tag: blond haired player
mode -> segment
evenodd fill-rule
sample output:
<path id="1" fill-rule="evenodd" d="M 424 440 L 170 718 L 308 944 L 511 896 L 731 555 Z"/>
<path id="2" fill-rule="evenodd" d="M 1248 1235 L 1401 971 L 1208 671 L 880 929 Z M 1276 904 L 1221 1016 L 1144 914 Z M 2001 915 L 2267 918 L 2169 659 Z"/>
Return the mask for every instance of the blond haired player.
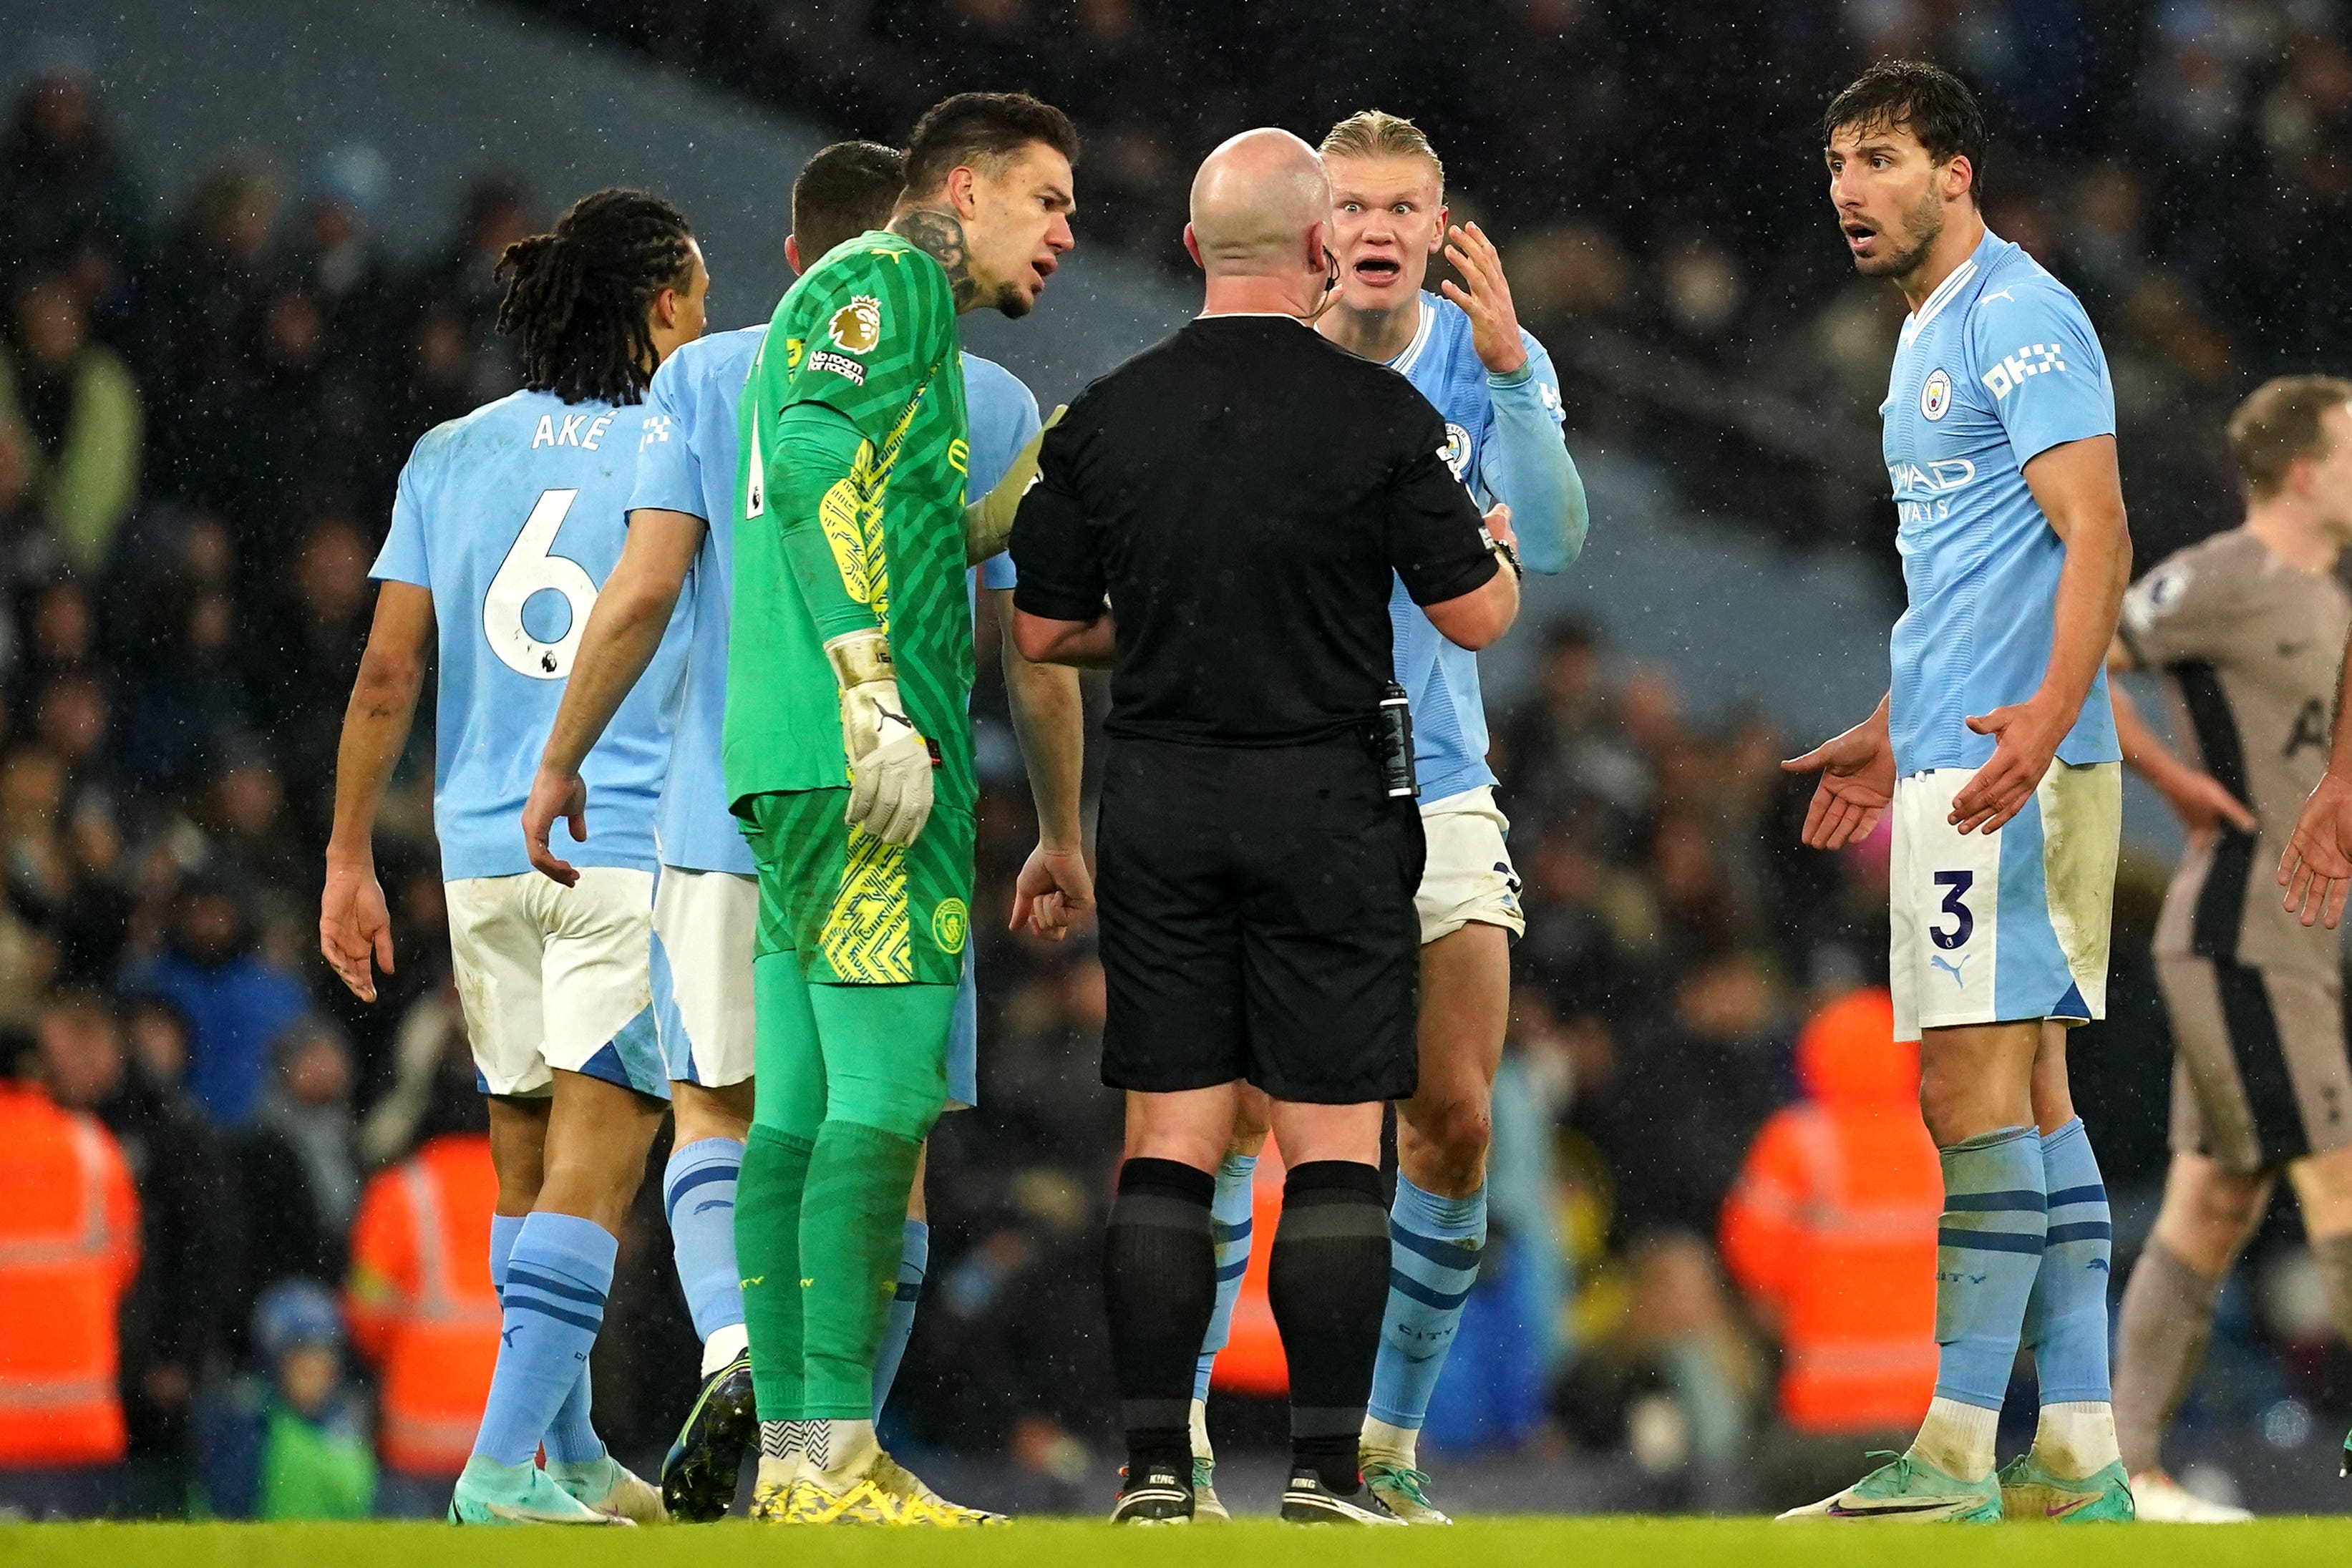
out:
<path id="1" fill-rule="evenodd" d="M 1391 1217 L 1392 1281 L 1361 1455 L 1364 1480 L 1408 1523 L 1444 1523 L 1416 1462 L 1416 1439 L 1476 1273 L 1486 1237 L 1485 1170 L 1491 1092 L 1508 1019 L 1509 944 L 1524 928 L 1504 816 L 1496 805 L 1475 655 L 1444 638 L 1399 584 L 1391 601 L 1396 679 L 1410 697 L 1428 862 L 1416 900 L 1422 925 L 1418 1092 L 1398 1105 L 1400 1173 Z M 1412 120 L 1369 110 L 1337 123 L 1319 147 L 1332 185 L 1333 301 L 1315 323 L 1325 338 L 1404 374 L 1446 421 L 1446 461 L 1483 508 L 1507 504 L 1524 567 L 1549 574 L 1566 570 L 1580 553 L 1589 523 L 1582 484 L 1562 438 L 1563 405 L 1549 353 L 1517 321 L 1499 253 L 1475 224 L 1450 225 L 1441 159 Z M 1203 1412 L 1211 1366 L 1223 1343 L 1249 1249 L 1250 1193 L 1256 1155 L 1266 1136 L 1264 1099 L 1253 1097 L 1217 1179 L 1219 1299 L 1195 1382 L 1196 1516 L 1219 1518 Z M 1423 287 L 1431 259 L 1443 252 L 1463 280 Z"/>

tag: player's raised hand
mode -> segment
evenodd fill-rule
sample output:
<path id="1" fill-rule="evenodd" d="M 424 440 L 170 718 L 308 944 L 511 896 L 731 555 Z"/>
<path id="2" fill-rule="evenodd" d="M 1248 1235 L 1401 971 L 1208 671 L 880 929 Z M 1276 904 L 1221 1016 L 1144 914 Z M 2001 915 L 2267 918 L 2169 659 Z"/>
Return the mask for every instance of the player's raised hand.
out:
<path id="1" fill-rule="evenodd" d="M 321 954 L 352 994 L 363 1001 L 373 1002 L 377 996 L 373 964 L 387 976 L 394 972 L 391 924 L 384 897 L 372 864 L 330 862 L 322 897 L 320 926 Z"/>
<path id="2" fill-rule="evenodd" d="M 520 819 L 529 857 L 535 869 L 567 888 L 578 884 L 579 871 L 551 851 L 551 824 L 559 818 L 565 820 L 574 841 L 584 841 L 588 835 L 586 813 L 587 796 L 583 781 L 576 772 L 561 772 L 542 766 L 536 774 Z"/>
<path id="3" fill-rule="evenodd" d="M 1871 718 L 1803 755 L 1782 762 L 1784 772 L 1821 774 L 1800 835 L 1805 846 L 1833 851 L 1870 834 L 1891 802 L 1895 781 L 1895 762 L 1884 704 Z"/>
<path id="4" fill-rule="evenodd" d="M 2334 930 L 2340 922 L 2352 885 L 2352 782 L 2331 771 L 2325 773 L 2305 803 L 2281 858 L 2276 879 L 2286 891 L 2284 908 L 2307 927 L 2318 922 Z"/>
<path id="5" fill-rule="evenodd" d="M 1448 279 L 1439 286 L 1444 296 L 1465 309 L 1472 320 L 1474 350 L 1490 374 L 1513 374 L 1528 361 L 1508 283 L 1496 248 L 1475 223 L 1450 227 L 1444 254 L 1465 281 L 1461 286 Z"/>
<path id="6" fill-rule="evenodd" d="M 1996 737 L 1996 751 L 1955 796 L 1948 821 L 1964 834 L 1973 831 L 1995 832 L 2011 820 L 2032 796 L 2052 764 L 2057 748 L 2072 725 L 2072 718 L 2038 697 L 1965 719 L 1970 731 Z"/>
<path id="7" fill-rule="evenodd" d="M 1094 906 L 1093 881 L 1081 850 L 1050 850 L 1041 843 L 1032 852 L 1016 879 L 1013 904 L 1008 930 L 1018 930 L 1025 925 L 1033 934 L 1048 940 L 1061 941 Z"/>

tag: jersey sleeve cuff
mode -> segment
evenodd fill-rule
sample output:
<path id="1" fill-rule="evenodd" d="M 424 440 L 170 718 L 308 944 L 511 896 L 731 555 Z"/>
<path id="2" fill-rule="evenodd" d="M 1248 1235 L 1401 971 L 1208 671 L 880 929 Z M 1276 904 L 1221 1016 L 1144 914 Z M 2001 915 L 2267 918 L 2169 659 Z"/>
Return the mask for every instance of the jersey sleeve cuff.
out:
<path id="1" fill-rule="evenodd" d="M 1024 580 L 1014 586 L 1014 606 L 1020 612 L 1040 619 L 1086 624 L 1090 624 L 1105 612 L 1105 601 L 1098 596 L 1089 601 L 1083 593 L 1053 590 L 1033 580 Z"/>
<path id="2" fill-rule="evenodd" d="M 1481 588 L 1503 569 L 1499 559 L 1495 553 L 1482 552 L 1476 561 L 1465 563 L 1457 570 L 1443 578 L 1413 587 L 1409 585 L 1410 595 L 1417 605 L 1425 606 L 1444 602 Z"/>
<path id="3" fill-rule="evenodd" d="M 2116 434 L 2113 423 L 2092 421 L 2078 428 L 2038 432 L 2031 442 L 2021 441 L 2011 434 L 2011 442 L 2020 471 L 2043 453 L 2074 442 Z"/>

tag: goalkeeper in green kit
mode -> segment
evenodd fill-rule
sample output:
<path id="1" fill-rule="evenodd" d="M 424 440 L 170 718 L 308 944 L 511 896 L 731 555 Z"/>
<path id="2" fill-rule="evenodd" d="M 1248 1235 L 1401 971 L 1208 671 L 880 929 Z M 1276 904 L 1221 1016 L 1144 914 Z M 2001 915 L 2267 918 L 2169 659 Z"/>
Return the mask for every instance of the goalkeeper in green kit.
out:
<path id="1" fill-rule="evenodd" d="M 966 509 L 966 418 L 957 315 L 984 306 L 1024 316 L 1068 247 L 1076 135 L 1063 113 L 1025 95 L 962 94 L 937 105 L 916 125 L 907 154 L 907 185 L 890 225 L 842 244 L 807 271 L 779 304 L 745 388 L 724 746 L 725 787 L 759 868 L 760 925 L 755 961 L 757 1107 L 738 1186 L 736 1235 L 760 1417 L 782 1449 L 764 1440 L 753 1517 L 773 1522 L 969 1524 L 994 1517 L 944 1502 L 883 1455 L 873 1436 L 871 1365 L 900 1260 L 903 1217 L 925 1139 L 946 1101 L 946 1047 L 970 936 L 976 791 L 967 702 L 975 666 L 966 564 L 998 551 L 1034 460 L 1034 444 L 994 493 Z"/>

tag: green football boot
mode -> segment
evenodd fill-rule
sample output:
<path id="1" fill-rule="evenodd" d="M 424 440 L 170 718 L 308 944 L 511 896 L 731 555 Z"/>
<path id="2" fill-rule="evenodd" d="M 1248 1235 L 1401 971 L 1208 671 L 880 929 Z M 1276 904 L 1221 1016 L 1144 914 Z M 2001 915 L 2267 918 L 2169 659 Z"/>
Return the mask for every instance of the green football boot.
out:
<path id="1" fill-rule="evenodd" d="M 1959 1479 L 1908 1454 L 1896 1457 L 1848 1489 L 1817 1503 L 1791 1510 L 1778 1516 L 1782 1522 L 1805 1521 L 1980 1523 L 2000 1523 L 2005 1518 L 2000 1488 L 1993 1476 L 1973 1483 Z"/>
<path id="2" fill-rule="evenodd" d="M 1414 1467 L 1368 1454 L 1360 1457 L 1360 1472 L 1364 1482 L 1391 1512 L 1410 1525 L 1450 1525 L 1454 1521 L 1432 1503 L 1427 1493 L 1429 1475 Z"/>
<path id="3" fill-rule="evenodd" d="M 2135 1501 L 2123 1465 L 2117 1460 L 2087 1478 L 2074 1481 L 2055 1476 L 2030 1451 L 2002 1469 L 1997 1477 L 2006 1518 L 2011 1521 L 2093 1522 L 2131 1522 L 2137 1518 Z"/>
<path id="4" fill-rule="evenodd" d="M 468 1525 L 540 1524 L 607 1526 L 633 1524 L 630 1519 L 603 1512 L 577 1500 L 535 1464 L 501 1465 L 478 1454 L 471 1457 L 455 1487 L 448 1515 L 450 1523 Z"/>

